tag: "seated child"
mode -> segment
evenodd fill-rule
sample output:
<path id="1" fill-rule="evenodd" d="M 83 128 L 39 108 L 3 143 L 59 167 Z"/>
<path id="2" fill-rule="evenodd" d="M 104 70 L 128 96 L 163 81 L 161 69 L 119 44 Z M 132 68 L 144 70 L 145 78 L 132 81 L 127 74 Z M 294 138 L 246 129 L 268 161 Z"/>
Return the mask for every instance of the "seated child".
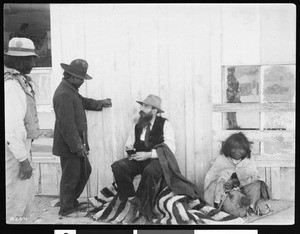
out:
<path id="1" fill-rule="evenodd" d="M 253 157 L 251 153 L 250 145 L 252 144 L 245 136 L 242 132 L 233 134 L 226 139 L 220 151 L 220 154 L 215 161 L 205 177 L 204 188 L 204 200 L 210 205 L 218 208 L 226 196 L 225 193 L 235 188 L 240 189 L 241 193 L 245 195 L 248 201 L 243 201 L 249 209 L 247 207 L 247 211 L 257 214 L 267 213 L 263 209 L 262 205 L 260 205 L 262 200 L 270 199 L 270 195 L 267 186 L 264 182 L 259 180 L 257 168 Z M 236 209 L 240 209 L 240 204 L 236 204 Z"/>

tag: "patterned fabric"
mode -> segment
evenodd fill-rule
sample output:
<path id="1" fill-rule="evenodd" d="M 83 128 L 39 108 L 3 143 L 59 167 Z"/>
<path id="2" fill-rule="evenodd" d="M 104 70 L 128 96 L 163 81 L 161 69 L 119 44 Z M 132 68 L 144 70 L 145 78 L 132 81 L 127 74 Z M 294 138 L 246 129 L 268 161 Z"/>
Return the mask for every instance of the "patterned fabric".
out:
<path id="1" fill-rule="evenodd" d="M 100 208 L 107 203 L 112 201 L 114 197 L 117 193 L 116 188 L 116 183 L 112 183 L 114 184 L 108 185 L 109 186 L 103 188 L 98 195 L 99 196 L 95 196 L 88 199 L 95 208 Z"/>
<path id="2" fill-rule="evenodd" d="M 148 223 L 143 224 L 161 224 L 174 225 L 178 224 L 182 225 L 195 224 L 239 224 L 246 223 L 244 219 L 228 214 L 222 211 L 215 213 L 216 209 L 213 207 L 201 204 L 199 199 L 190 200 L 186 195 L 176 195 L 166 186 L 158 195 L 154 209 L 154 212 L 156 217 Z M 93 219 L 104 222 L 115 223 L 122 223 L 127 215 L 129 215 L 131 203 L 127 201 L 121 201 L 117 193 L 110 202 L 107 202 L 95 209 L 96 213 L 93 215 Z M 140 224 L 138 214 L 136 218 L 131 224 Z M 101 193 L 105 190 L 102 188 Z"/>

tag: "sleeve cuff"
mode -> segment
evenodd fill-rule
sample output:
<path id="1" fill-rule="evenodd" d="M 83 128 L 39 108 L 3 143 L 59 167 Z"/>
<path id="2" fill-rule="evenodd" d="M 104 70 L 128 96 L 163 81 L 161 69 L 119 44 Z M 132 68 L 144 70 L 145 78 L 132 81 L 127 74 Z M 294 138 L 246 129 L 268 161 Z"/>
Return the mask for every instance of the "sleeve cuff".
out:
<path id="1" fill-rule="evenodd" d="M 157 153 L 155 149 L 152 149 L 151 153 L 152 152 L 151 158 L 158 158 Z"/>
<path id="2" fill-rule="evenodd" d="M 72 153 L 76 153 L 83 149 L 84 147 L 82 144 L 80 147 L 74 150 L 71 150 Z"/>

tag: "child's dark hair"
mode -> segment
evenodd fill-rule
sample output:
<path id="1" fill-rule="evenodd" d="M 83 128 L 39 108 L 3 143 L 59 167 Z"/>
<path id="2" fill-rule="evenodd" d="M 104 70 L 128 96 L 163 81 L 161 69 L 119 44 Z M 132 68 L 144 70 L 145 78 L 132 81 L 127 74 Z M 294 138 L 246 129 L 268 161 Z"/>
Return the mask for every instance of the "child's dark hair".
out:
<path id="1" fill-rule="evenodd" d="M 246 154 L 244 158 L 246 157 L 249 158 L 251 157 L 251 150 L 250 148 L 252 143 L 254 142 L 250 142 L 245 135 L 241 132 L 230 135 L 227 139 L 226 139 L 220 151 L 220 154 L 224 154 L 226 157 L 230 157 L 231 155 L 231 149 L 237 144 L 238 144 L 244 148 L 246 152 Z"/>

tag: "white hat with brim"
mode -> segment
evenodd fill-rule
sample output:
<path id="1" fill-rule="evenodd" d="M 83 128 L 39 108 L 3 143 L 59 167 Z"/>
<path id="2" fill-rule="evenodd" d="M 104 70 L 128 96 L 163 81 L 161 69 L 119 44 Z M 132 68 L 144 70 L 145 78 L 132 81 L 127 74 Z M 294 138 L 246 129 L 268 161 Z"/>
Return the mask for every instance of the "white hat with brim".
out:
<path id="1" fill-rule="evenodd" d="M 5 55 L 12 56 L 20 57 L 31 56 L 39 57 L 35 52 L 35 48 L 33 43 L 30 39 L 26 38 L 22 38 L 14 37 L 9 41 L 8 50 L 5 54 L 4 52 Z"/>
<path id="2" fill-rule="evenodd" d="M 165 111 L 161 110 L 161 98 L 152 94 L 151 94 L 143 101 L 135 101 L 141 105 L 145 104 L 148 105 L 149 105 L 157 109 L 159 113 L 165 113 L 163 112 Z"/>

